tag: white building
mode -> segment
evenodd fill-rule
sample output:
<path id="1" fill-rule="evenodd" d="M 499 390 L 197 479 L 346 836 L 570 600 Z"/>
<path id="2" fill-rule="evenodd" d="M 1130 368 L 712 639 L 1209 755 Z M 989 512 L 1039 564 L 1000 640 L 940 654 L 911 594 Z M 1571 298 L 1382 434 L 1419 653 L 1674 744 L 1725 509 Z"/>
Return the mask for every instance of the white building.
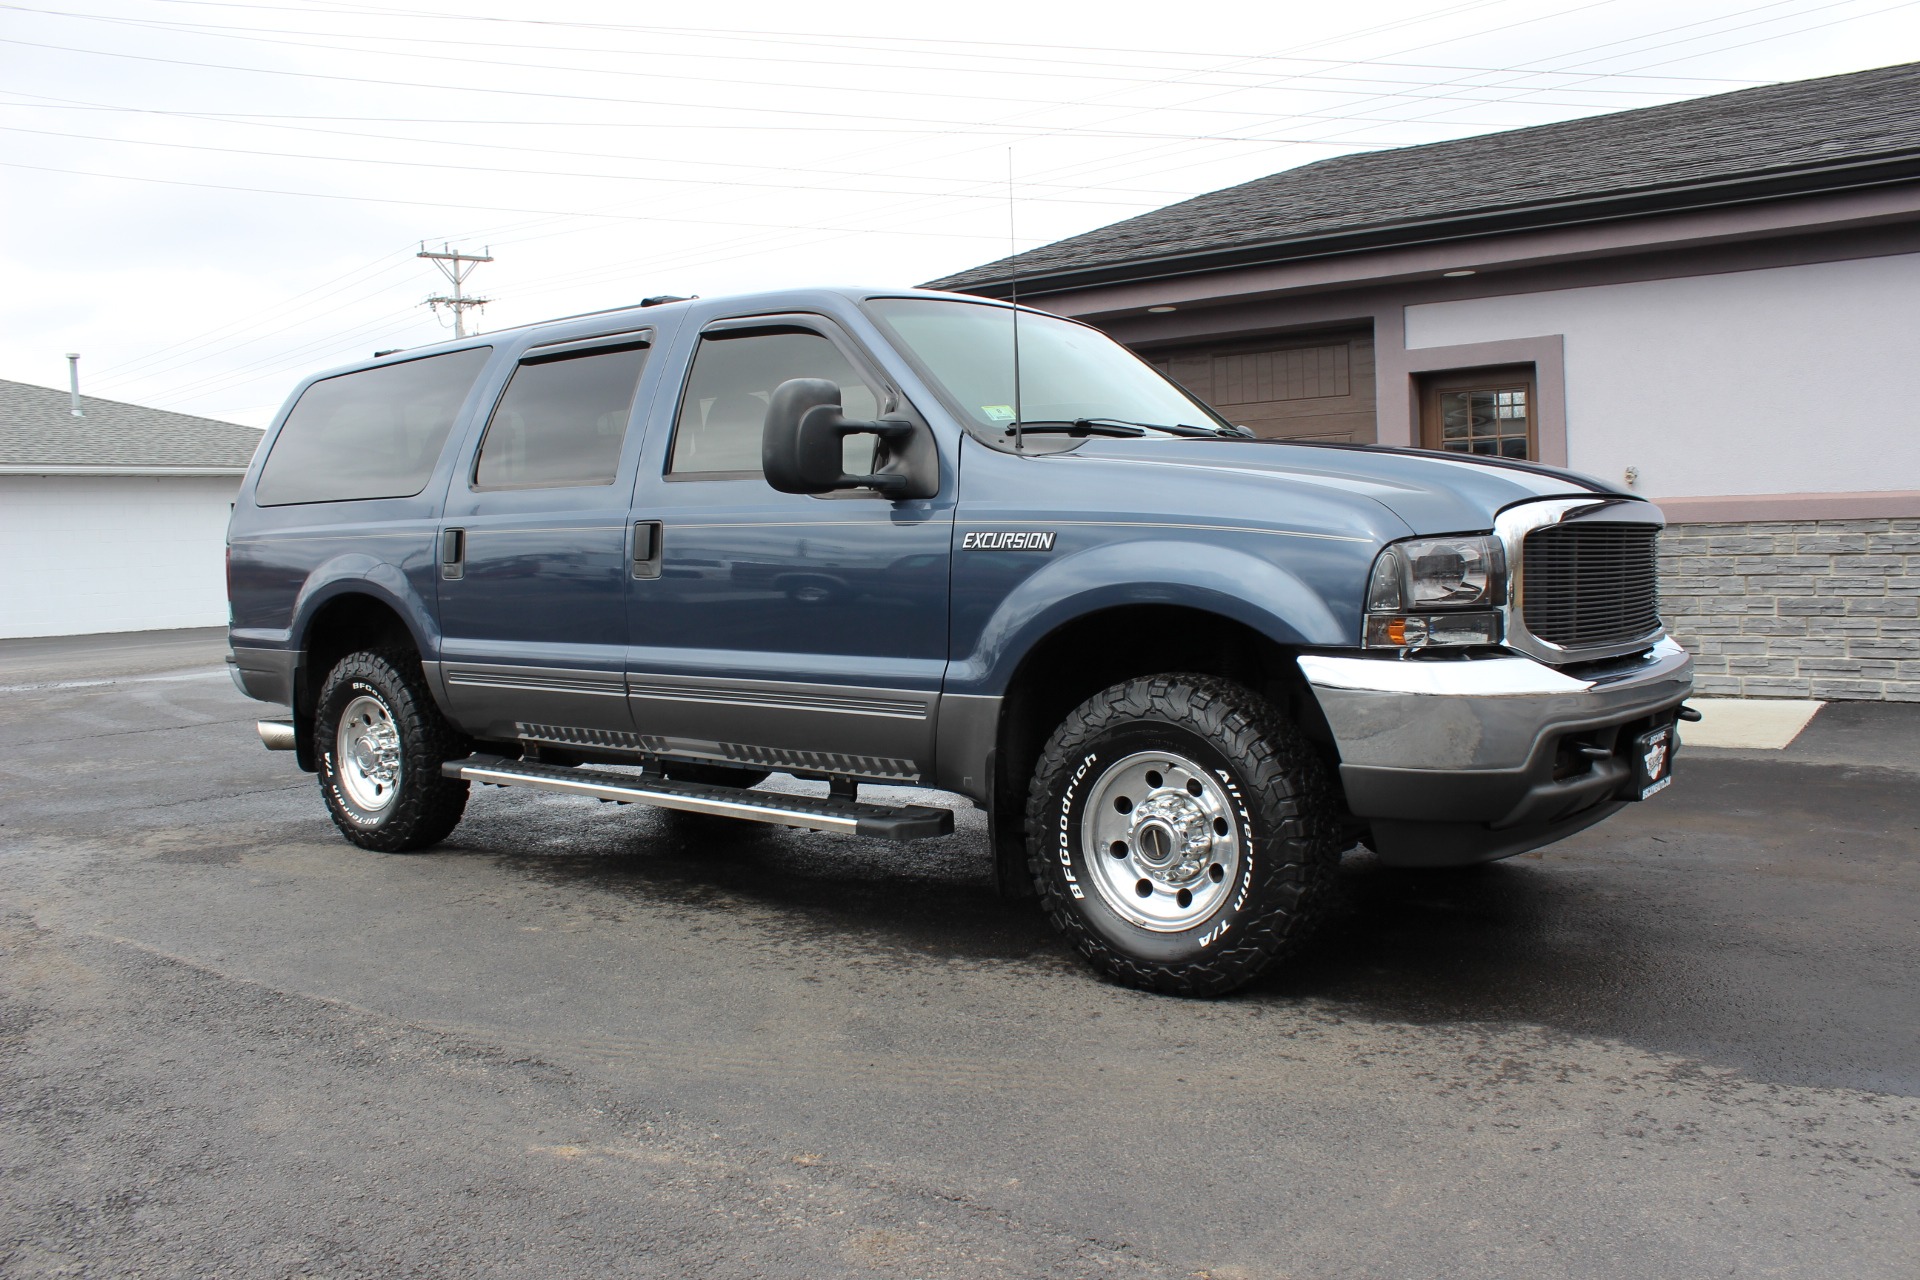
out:
<path id="1" fill-rule="evenodd" d="M 231 505 L 261 432 L 245 426 L 85 396 L 75 417 L 66 391 L 0 380 L 0 637 L 25 637 L 224 625 L 227 618 L 223 550 Z"/>

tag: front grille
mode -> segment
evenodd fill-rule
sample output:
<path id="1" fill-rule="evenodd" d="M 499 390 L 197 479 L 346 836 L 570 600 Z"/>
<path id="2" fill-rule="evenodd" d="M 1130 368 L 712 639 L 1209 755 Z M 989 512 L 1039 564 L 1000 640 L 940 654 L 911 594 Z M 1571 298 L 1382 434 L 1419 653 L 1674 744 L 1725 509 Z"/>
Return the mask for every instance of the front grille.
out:
<path id="1" fill-rule="evenodd" d="M 1658 527 L 1644 524 L 1582 522 L 1543 527 L 1525 537 L 1521 584 L 1522 614 L 1526 627 L 1536 638 L 1567 649 L 1587 649 L 1638 640 L 1659 628 L 1656 568 Z"/>

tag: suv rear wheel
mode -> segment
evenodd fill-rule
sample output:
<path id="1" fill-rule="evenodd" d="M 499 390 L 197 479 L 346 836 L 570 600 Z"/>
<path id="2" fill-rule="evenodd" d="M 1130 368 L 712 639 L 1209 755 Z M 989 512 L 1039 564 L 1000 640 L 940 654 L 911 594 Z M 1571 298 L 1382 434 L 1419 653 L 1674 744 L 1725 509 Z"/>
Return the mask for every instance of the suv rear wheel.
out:
<path id="1" fill-rule="evenodd" d="M 1039 760 L 1028 800 L 1029 862 L 1042 903 L 1053 923 L 1103 975 L 1129 986 L 1193 996 L 1221 995 L 1253 980 L 1301 942 L 1327 908 L 1338 851 L 1335 801 L 1320 759 L 1298 730 L 1255 693 L 1224 679 L 1197 675 L 1160 675 L 1116 684 L 1073 711 L 1053 734 Z"/>
<path id="2" fill-rule="evenodd" d="M 441 776 L 442 763 L 468 754 L 464 740 L 443 718 L 427 690 L 418 661 L 412 654 L 396 651 L 367 651 L 350 654 L 335 665 L 322 687 L 314 719 L 314 750 L 322 792 L 334 822 L 349 842 L 374 851 L 401 852 L 423 849 L 444 839 L 461 820 L 470 784 Z"/>

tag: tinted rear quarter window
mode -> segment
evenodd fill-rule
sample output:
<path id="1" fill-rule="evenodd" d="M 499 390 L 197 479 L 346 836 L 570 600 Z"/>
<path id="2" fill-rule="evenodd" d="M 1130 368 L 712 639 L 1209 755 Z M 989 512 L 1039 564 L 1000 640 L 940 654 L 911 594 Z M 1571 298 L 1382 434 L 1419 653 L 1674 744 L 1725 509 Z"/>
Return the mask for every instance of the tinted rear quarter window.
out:
<path id="1" fill-rule="evenodd" d="M 474 482 L 476 488 L 520 488 L 610 484 L 615 479 L 637 386 L 648 352 L 644 346 L 634 345 L 620 349 L 596 351 L 562 358 L 521 363 L 495 407 L 477 461 Z"/>
<path id="2" fill-rule="evenodd" d="M 432 475 L 458 411 L 486 363 L 492 348 L 482 347 L 367 369 L 315 382 L 301 395 L 275 440 L 256 487 L 255 501 L 262 506 L 413 496 L 421 492 Z"/>

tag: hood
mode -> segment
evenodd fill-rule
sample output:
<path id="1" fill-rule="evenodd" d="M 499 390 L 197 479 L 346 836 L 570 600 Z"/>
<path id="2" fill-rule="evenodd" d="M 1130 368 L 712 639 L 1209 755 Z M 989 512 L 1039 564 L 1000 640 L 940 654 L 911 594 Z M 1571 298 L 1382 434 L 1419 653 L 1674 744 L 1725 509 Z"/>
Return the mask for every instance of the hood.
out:
<path id="1" fill-rule="evenodd" d="M 1174 469 L 1210 469 L 1241 476 L 1269 476 L 1277 481 L 1371 498 L 1388 508 L 1417 535 L 1459 533 L 1490 529 L 1495 515 L 1504 508 L 1538 498 L 1591 494 L 1645 500 L 1588 476 L 1544 465 L 1390 447 L 1326 444 L 1266 440 L 1198 439 L 1125 441 L 1094 438 L 1076 454 L 1139 462 L 1159 461 Z"/>

